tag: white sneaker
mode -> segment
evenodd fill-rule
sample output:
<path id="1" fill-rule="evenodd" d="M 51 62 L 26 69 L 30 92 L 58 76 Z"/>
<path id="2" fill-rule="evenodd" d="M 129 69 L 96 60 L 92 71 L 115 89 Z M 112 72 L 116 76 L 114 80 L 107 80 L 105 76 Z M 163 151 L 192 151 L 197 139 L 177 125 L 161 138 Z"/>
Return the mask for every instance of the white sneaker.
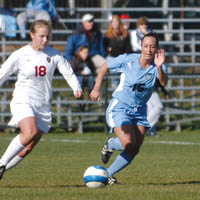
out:
<path id="1" fill-rule="evenodd" d="M 115 177 L 109 177 L 108 180 L 108 185 L 113 185 L 120 184 Z"/>

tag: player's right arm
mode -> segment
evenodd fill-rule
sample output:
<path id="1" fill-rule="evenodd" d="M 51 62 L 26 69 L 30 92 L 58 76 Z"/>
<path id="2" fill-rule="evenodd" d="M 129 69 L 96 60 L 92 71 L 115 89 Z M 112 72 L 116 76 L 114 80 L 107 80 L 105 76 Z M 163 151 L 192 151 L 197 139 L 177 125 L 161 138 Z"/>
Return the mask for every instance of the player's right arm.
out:
<path id="1" fill-rule="evenodd" d="M 91 93 L 90 92 L 90 97 L 92 101 L 100 101 L 100 91 L 102 83 L 103 80 L 105 75 L 106 75 L 107 70 L 108 72 L 108 67 L 106 62 L 105 64 L 103 64 L 100 70 L 96 79 L 96 82 L 94 87 Z"/>
<path id="2" fill-rule="evenodd" d="M 0 87 L 9 77 L 9 76 L 16 72 L 18 69 L 18 62 L 17 57 L 18 57 L 15 52 L 11 54 L 5 62 L 1 65 L 0 72 Z"/>

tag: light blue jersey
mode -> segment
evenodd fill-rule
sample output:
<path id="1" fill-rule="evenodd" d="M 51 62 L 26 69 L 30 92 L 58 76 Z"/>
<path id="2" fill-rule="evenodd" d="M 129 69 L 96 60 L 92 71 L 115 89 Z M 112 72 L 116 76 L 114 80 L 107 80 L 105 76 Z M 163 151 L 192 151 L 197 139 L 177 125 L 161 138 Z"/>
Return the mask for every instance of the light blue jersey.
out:
<path id="1" fill-rule="evenodd" d="M 145 106 L 152 93 L 153 92 L 156 80 L 158 77 L 158 72 L 157 68 L 154 63 L 150 66 L 147 68 L 142 68 L 139 62 L 139 57 L 140 59 L 141 54 L 123 54 L 111 60 L 108 64 L 109 69 L 114 72 L 121 72 L 120 84 L 119 85 L 113 94 L 113 98 L 117 99 L 122 102 L 132 107 L 138 107 Z M 162 66 L 164 73 L 168 74 L 167 73 L 167 70 L 165 65 Z"/>
<path id="2" fill-rule="evenodd" d="M 147 120 L 146 115 L 146 104 L 150 97 L 154 89 L 155 84 L 158 77 L 158 72 L 157 68 L 154 63 L 147 68 L 142 68 L 139 61 L 141 54 L 123 54 L 111 60 L 108 64 L 109 69 L 115 72 L 121 72 L 120 83 L 116 90 L 115 90 L 113 94 L 113 98 L 110 102 L 108 107 L 106 111 L 106 119 L 107 123 L 112 129 L 116 127 L 122 126 L 128 124 L 135 124 L 143 126 L 149 128 L 150 126 Z M 162 66 L 164 73 L 168 73 L 165 65 Z"/>

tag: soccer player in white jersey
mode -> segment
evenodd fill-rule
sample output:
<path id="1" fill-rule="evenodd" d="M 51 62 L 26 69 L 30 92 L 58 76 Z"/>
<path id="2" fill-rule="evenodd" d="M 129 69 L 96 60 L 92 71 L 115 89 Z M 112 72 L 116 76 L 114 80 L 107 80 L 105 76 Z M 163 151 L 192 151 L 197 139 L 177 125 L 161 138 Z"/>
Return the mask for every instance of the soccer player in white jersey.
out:
<path id="1" fill-rule="evenodd" d="M 142 40 L 142 49 L 141 54 L 123 54 L 104 64 L 98 74 L 95 85 L 90 95 L 91 99 L 94 101 L 100 101 L 100 90 L 103 79 L 108 69 L 117 72 L 121 72 L 121 76 L 119 85 L 112 95 L 112 99 L 110 102 L 106 112 L 106 120 L 111 129 L 113 129 L 117 137 L 115 138 L 111 137 L 107 139 L 101 153 L 101 157 L 103 164 L 107 163 L 114 150 L 122 151 L 108 168 L 109 180 L 109 184 L 114 184 L 118 183 L 116 179 L 113 175 L 120 171 L 131 163 L 131 162 L 138 153 L 143 142 L 146 130 L 150 127 L 146 117 L 147 109 L 146 104 L 152 93 L 157 79 L 159 79 L 161 85 L 165 86 L 167 82 L 167 72 L 165 64 L 164 66 L 165 57 L 165 53 L 163 49 L 159 49 L 159 41 L 156 33 L 150 32 L 145 35 Z"/>
<path id="2" fill-rule="evenodd" d="M 9 123 L 10 126 L 19 127 L 21 132 L 11 142 L 0 160 L 0 179 L 2 178 L 5 171 L 17 165 L 29 153 L 38 142 L 43 134 L 43 133 L 47 133 L 51 126 L 52 113 L 51 112 L 52 86 L 53 75 L 56 68 L 57 68 L 66 80 L 72 89 L 76 98 L 80 98 L 83 94 L 77 78 L 74 73 L 70 65 L 56 49 L 47 46 L 51 32 L 51 27 L 47 21 L 39 20 L 33 23 L 30 34 L 32 40 L 31 43 L 13 52 L 0 68 L 0 86 L 4 83 L 11 74 L 17 73 L 17 79 L 10 106 L 11 108 L 12 118 Z"/>

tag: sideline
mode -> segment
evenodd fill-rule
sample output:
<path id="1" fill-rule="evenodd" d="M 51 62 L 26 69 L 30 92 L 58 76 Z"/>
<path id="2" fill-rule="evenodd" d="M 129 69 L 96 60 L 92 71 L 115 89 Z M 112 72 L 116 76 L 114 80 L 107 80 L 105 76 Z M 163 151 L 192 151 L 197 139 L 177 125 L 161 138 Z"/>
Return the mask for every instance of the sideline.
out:
<path id="1" fill-rule="evenodd" d="M 48 141 L 53 142 L 62 142 L 69 143 L 67 142 L 78 143 L 87 143 L 90 141 L 86 140 L 72 139 L 51 139 L 41 138 L 40 142 L 44 142 Z M 1 140 L 10 140 L 10 141 L 14 138 L 10 137 L 3 137 L 5 138 L 1 138 Z"/>
<path id="2" fill-rule="evenodd" d="M 164 144 L 168 144 L 183 145 L 200 145 L 200 143 L 188 142 L 173 141 L 150 141 L 146 143 L 153 143 Z"/>
<path id="3" fill-rule="evenodd" d="M 80 143 L 86 143 L 90 142 L 87 140 L 83 140 L 75 139 L 77 140 L 69 139 L 47 139 L 41 138 L 40 142 L 41 140 L 42 142 L 45 141 L 60 142 L 65 142 L 68 143 L 66 142 Z"/>
<path id="4" fill-rule="evenodd" d="M 95 142 L 93 141 L 88 140 L 72 139 L 57 139 L 59 138 L 51 139 L 41 138 L 41 140 L 39 141 L 44 142 L 48 141 L 53 142 L 59 142 L 68 143 L 72 142 L 73 143 L 84 143 Z M 177 145 L 200 145 L 200 143 L 193 142 L 189 142 L 173 141 L 146 141 L 143 143 L 149 144 L 147 143 L 162 144 Z M 14 138 L 8 137 L 4 137 L 6 138 L 2 138 L 0 139 L 7 140 L 11 140 Z"/>

